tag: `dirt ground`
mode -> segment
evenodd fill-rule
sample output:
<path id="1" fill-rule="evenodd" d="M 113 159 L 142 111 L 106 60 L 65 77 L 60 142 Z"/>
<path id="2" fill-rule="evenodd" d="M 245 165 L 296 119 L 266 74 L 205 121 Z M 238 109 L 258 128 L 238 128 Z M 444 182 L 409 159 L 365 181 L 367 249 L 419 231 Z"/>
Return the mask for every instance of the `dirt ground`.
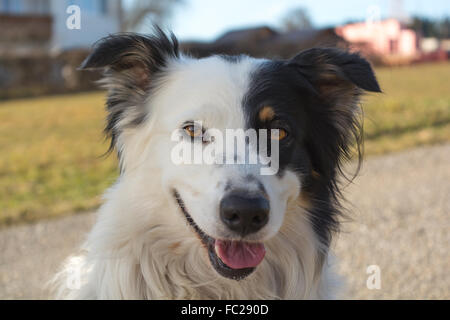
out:
<path id="1" fill-rule="evenodd" d="M 450 144 L 426 147 L 368 159 L 357 179 L 345 189 L 351 210 L 351 221 L 345 222 L 333 248 L 338 258 L 340 272 L 345 278 L 347 285 L 346 298 L 377 299 L 450 299 L 450 258 L 449 253 L 450 233 Z M 56 270 L 64 258 L 72 252 L 81 242 L 94 221 L 93 213 L 84 213 L 56 220 L 47 221 L 0 230 L 0 299 L 48 299 L 48 293 L 41 288 Z M 366 269 L 373 264 L 379 269 L 380 289 L 368 289 L 366 282 L 369 276 Z"/>

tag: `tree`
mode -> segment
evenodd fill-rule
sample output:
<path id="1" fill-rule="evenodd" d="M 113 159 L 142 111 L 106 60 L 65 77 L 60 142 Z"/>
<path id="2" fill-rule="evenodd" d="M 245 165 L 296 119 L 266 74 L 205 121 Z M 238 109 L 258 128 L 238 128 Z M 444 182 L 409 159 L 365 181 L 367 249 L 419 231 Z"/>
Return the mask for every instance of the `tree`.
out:
<path id="1" fill-rule="evenodd" d="M 175 6 L 183 3 L 183 0 L 133 0 L 126 6 L 122 5 L 123 9 L 121 27 L 122 31 L 137 31 L 146 21 L 150 21 L 151 23 L 161 25 L 171 17 Z"/>
<path id="2" fill-rule="evenodd" d="M 450 37 L 450 19 L 447 17 L 440 20 L 436 19 L 430 19 L 430 18 L 415 16 L 409 24 L 408 27 L 418 32 L 425 37 L 435 37 L 445 39 Z"/>
<path id="3" fill-rule="evenodd" d="M 293 10 L 286 14 L 282 21 L 283 29 L 287 31 L 301 30 L 305 30 L 312 29 L 313 25 L 308 13 L 307 13 L 306 9 L 302 8 L 298 8 Z"/>

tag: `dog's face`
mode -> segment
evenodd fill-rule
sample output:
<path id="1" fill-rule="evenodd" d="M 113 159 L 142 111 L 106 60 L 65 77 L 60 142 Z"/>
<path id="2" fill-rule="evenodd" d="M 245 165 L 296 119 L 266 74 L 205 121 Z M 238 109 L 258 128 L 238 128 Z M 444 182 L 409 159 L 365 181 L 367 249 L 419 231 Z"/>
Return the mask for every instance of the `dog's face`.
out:
<path id="1" fill-rule="evenodd" d="M 131 35 L 112 36 L 100 42 L 84 64 L 84 68 L 106 68 L 105 83 L 109 90 L 107 132 L 112 136 L 112 146 L 118 147 L 123 174 L 138 167 L 150 167 L 158 170 L 162 189 L 179 208 L 178 218 L 181 223 L 188 222 L 194 236 L 198 237 L 206 249 L 212 266 L 222 276 L 234 279 L 241 279 L 250 274 L 265 257 L 264 243 L 280 233 L 288 207 L 303 206 L 308 215 L 304 220 L 314 228 L 318 241 L 327 247 L 330 233 L 336 226 L 336 174 L 340 167 L 341 160 L 349 156 L 352 138 L 359 138 L 357 103 L 362 90 L 380 91 L 369 64 L 359 56 L 332 49 L 312 49 L 301 53 L 290 60 L 269 60 L 255 59 L 245 56 L 234 57 L 214 56 L 202 59 L 196 59 L 180 56 L 175 38 L 169 39 L 159 30 L 154 38 Z M 180 155 L 179 150 L 191 152 L 192 163 L 173 159 Z M 205 150 L 209 151 L 214 161 L 204 160 Z M 241 143 L 242 148 L 236 147 L 231 142 Z"/>

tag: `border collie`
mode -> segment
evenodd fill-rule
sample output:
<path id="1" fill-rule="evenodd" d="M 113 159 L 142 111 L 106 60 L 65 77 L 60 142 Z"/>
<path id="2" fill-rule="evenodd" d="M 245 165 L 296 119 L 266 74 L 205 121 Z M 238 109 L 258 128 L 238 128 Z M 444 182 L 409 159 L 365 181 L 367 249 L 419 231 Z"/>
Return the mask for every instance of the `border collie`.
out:
<path id="1" fill-rule="evenodd" d="M 111 35 L 99 41 L 80 68 L 105 70 L 102 85 L 108 89 L 106 107 L 108 113 L 106 131 L 111 140 L 110 149 L 117 149 L 120 166 L 120 175 L 115 185 L 106 192 L 104 205 L 99 209 L 96 223 L 79 252 L 67 260 L 57 278 L 57 296 L 61 298 L 90 299 L 326 299 L 336 297 L 337 284 L 329 250 L 332 236 L 338 229 L 341 212 L 339 184 L 343 164 L 356 152 L 361 159 L 361 117 L 359 99 L 364 91 L 381 92 L 370 64 L 358 55 L 332 48 L 315 48 L 304 51 L 288 60 L 256 59 L 245 55 L 235 56 L 214 55 L 200 60 L 181 53 L 176 38 L 156 28 L 154 35 L 123 34 Z M 255 129 L 257 142 L 277 141 L 279 150 L 276 174 L 261 174 L 262 163 L 250 164 L 246 161 L 230 164 L 180 164 L 173 161 L 173 132 L 177 130 L 189 138 L 183 145 L 204 147 L 215 144 L 215 140 L 206 138 L 206 131 L 213 128 L 217 131 Z M 244 142 L 246 152 L 260 153 L 251 138 Z M 225 151 L 236 159 L 246 157 L 234 149 Z M 277 134 L 261 135 L 259 129 L 275 130 Z"/>

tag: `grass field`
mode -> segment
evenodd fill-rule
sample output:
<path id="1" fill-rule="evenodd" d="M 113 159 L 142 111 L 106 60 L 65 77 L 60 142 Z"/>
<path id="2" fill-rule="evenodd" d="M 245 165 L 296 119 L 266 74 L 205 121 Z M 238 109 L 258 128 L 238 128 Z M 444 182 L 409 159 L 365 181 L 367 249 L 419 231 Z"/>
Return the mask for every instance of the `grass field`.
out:
<path id="1" fill-rule="evenodd" d="M 78 212 L 94 208 L 99 205 L 102 193 L 114 180 L 117 174 L 115 156 L 101 157 L 107 148 L 107 142 L 103 141 L 102 129 L 105 114 L 103 108 L 104 98 L 101 92 L 6 101 L 0 103 L 0 226 L 7 225 Z M 450 73 L 450 63 L 389 69 L 384 67 L 376 71 L 384 93 L 380 95 L 371 95 L 366 98 L 364 104 L 366 140 L 365 147 L 366 155 L 379 154 L 403 149 L 419 145 L 450 141 L 450 90 L 448 82 Z"/>

